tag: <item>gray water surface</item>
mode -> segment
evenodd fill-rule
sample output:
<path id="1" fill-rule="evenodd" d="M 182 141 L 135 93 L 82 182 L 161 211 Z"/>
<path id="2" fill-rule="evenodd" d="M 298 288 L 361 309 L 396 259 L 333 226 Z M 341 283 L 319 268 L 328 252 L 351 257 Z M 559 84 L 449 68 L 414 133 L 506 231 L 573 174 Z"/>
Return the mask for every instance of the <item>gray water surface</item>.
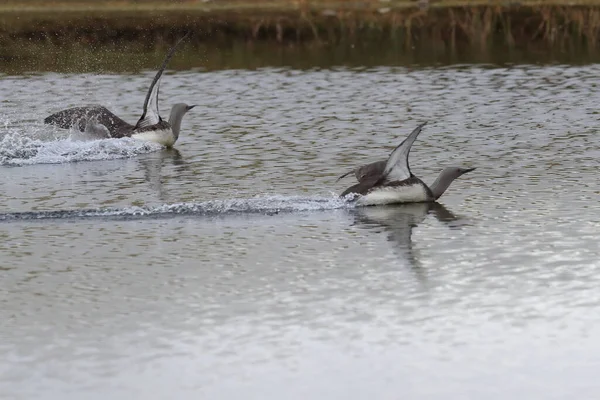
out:
<path id="1" fill-rule="evenodd" d="M 565 399 L 598 397 L 600 282 L 600 219 L 597 140 L 600 65 L 558 66 L 333 69 L 319 70 L 266 69 L 167 73 L 161 83 L 163 117 L 175 101 L 198 105 L 184 119 L 182 134 L 173 151 L 132 140 L 83 141 L 76 134 L 43 126 L 42 117 L 66 107 L 101 102 L 129 122 L 136 122 L 153 71 L 132 75 L 35 74 L 0 77 L 0 338 L 0 398 L 15 399 L 189 399 L 484 398 Z M 478 167 L 455 182 L 437 205 L 358 208 L 335 197 L 354 182 L 351 177 L 335 183 L 337 176 L 358 165 L 384 158 L 419 122 L 430 121 L 410 152 L 411 171 L 429 184 L 444 166 Z"/>

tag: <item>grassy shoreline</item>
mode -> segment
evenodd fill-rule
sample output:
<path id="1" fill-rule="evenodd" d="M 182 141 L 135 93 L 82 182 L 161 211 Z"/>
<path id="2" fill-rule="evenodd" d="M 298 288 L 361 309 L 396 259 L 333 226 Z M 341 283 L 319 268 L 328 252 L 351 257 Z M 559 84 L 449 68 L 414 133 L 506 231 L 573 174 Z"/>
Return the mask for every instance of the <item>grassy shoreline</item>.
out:
<path id="1" fill-rule="evenodd" d="M 68 0 L 45 2 L 30 0 L 25 3 L 10 0 L 0 5 L 0 44 L 22 39 L 50 41 L 54 38 L 87 41 L 92 37 L 95 41 L 134 40 L 155 37 L 171 40 L 173 35 L 189 29 L 198 32 L 197 40 L 206 41 L 228 38 L 235 40 L 272 40 L 278 42 L 301 42 L 336 43 L 345 39 L 378 41 L 384 36 L 411 42 L 415 39 L 436 37 L 452 45 L 458 42 L 480 44 L 499 38 L 508 43 L 539 41 L 551 44 L 569 38 L 590 42 L 595 45 L 600 37 L 600 1 L 583 0 L 563 1 L 542 1 L 522 0 L 518 4 L 504 1 L 476 0 L 463 1 L 451 0 L 430 1 L 426 6 L 413 0 L 312 1 L 308 0 L 262 0 L 258 1 L 224 0 L 182 0 L 165 3 L 152 0 L 137 2 L 129 0 L 114 1 Z"/>
<path id="2" fill-rule="evenodd" d="M 489 54 L 509 51 L 549 53 L 556 52 L 579 54 L 596 59 L 600 54 L 600 0 L 548 1 L 522 1 L 517 4 L 504 1 L 472 0 L 468 1 L 440 0 L 425 4 L 416 0 L 364 0 L 360 1 L 270 0 L 249 1 L 237 0 L 184 0 L 165 2 L 153 0 L 139 1 L 123 0 L 119 1 L 65 0 L 46 2 L 31 0 L 25 2 L 10 0 L 0 5 L 0 63 L 17 63 L 24 57 L 35 58 L 42 48 L 88 48 L 92 51 L 118 47 L 136 46 L 161 52 L 185 31 L 191 30 L 195 34 L 186 42 L 197 48 L 209 46 L 223 50 L 235 48 L 240 53 L 240 45 L 250 48 L 259 43 L 281 48 L 315 47 L 337 49 L 366 48 L 392 50 L 400 57 L 406 57 L 412 53 L 434 53 L 449 59 L 460 53 Z"/>
<path id="3" fill-rule="evenodd" d="M 107 0 L 103 1 L 91 0 L 27 0 L 24 4 L 23 0 L 5 0 L 0 6 L 0 13 L 17 12 L 38 12 L 49 13 L 87 11 L 121 12 L 126 11 L 199 11 L 203 12 L 236 11 L 241 12 L 251 10 L 255 11 L 328 10 L 346 11 L 351 10 L 369 10 L 385 8 L 396 9 L 414 8 L 419 6 L 418 1 L 414 0 L 212 0 L 208 1 L 198 0 L 177 0 L 168 2 L 157 0 Z M 432 9 L 443 8 L 493 6 L 498 7 L 506 7 L 579 6 L 600 6 L 600 0 L 526 0 L 514 1 L 492 0 L 431 0 L 427 6 Z"/>

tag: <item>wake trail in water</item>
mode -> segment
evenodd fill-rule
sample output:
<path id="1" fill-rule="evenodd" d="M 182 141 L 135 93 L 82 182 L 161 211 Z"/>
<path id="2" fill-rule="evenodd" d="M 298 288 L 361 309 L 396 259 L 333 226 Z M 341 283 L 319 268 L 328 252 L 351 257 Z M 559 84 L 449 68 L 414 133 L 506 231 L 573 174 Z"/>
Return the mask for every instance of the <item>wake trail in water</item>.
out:
<path id="1" fill-rule="evenodd" d="M 216 200 L 194 203 L 184 203 L 168 204 L 152 207 L 138 207 L 68 210 L 4 213 L 0 213 L 0 222 L 50 220 L 85 219 L 121 219 L 125 220 L 136 219 L 152 219 L 179 216 L 221 216 L 241 214 L 258 214 L 271 215 L 281 213 L 291 213 L 295 212 L 332 210 L 346 208 L 354 208 L 354 204 L 338 197 L 295 197 L 274 195 L 243 199 Z"/>

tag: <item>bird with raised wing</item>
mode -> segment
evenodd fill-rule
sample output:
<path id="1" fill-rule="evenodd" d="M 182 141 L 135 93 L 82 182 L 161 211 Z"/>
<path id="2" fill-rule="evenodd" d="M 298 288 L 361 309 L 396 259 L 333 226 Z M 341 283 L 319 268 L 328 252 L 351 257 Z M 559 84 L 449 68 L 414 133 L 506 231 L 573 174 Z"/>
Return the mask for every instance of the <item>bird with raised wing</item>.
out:
<path id="1" fill-rule="evenodd" d="M 96 138 L 115 138 L 130 137 L 137 139 L 155 142 L 168 147 L 172 147 L 179 137 L 183 116 L 195 106 L 182 103 L 178 103 L 172 106 L 171 112 L 168 121 L 163 120 L 159 111 L 158 100 L 160 81 L 162 75 L 168 63 L 174 54 L 177 47 L 190 33 L 180 39 L 169 51 L 148 90 L 143 106 L 143 113 L 135 125 L 130 124 L 117 116 L 103 106 L 87 106 L 70 108 L 60 111 L 45 118 L 43 123 L 55 125 L 64 129 L 75 127 L 86 134 Z"/>
<path id="2" fill-rule="evenodd" d="M 352 193 L 358 195 L 357 205 L 379 205 L 399 203 L 433 202 L 440 198 L 454 180 L 462 175 L 475 169 L 471 168 L 449 167 L 445 168 L 431 186 L 428 186 L 411 172 L 408 161 L 410 150 L 417 137 L 426 123 L 422 123 L 398 146 L 394 149 L 387 160 L 375 162 L 355 169 L 339 177 L 338 180 L 353 173 L 359 182 L 345 190 L 340 196 L 344 197 Z"/>

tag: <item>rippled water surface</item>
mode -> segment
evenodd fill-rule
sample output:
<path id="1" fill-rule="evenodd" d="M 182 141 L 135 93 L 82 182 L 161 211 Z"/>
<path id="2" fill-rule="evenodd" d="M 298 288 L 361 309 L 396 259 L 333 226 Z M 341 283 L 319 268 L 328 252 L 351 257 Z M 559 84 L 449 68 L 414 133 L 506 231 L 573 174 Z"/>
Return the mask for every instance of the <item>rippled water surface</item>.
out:
<path id="1" fill-rule="evenodd" d="M 184 399 L 491 398 L 563 399 L 572 396 L 599 397 L 600 315 L 600 234 L 598 109 L 600 65 L 558 66 L 334 69 L 318 70 L 276 69 L 172 72 L 165 75 L 161 87 L 163 117 L 175 101 L 198 105 L 184 118 L 182 134 L 173 151 L 130 139 L 87 141 L 75 133 L 43 126 L 43 117 L 68 106 L 101 103 L 131 123 L 136 122 L 153 71 L 125 75 L 35 74 L 0 77 L 0 319 L 0 398 L 15 399 Z M 429 184 L 444 166 L 478 167 L 457 180 L 437 205 L 358 208 L 335 197 L 354 182 L 350 177 L 336 183 L 336 178 L 353 167 L 383 158 L 421 121 L 429 121 L 410 154 L 411 171 Z"/>

